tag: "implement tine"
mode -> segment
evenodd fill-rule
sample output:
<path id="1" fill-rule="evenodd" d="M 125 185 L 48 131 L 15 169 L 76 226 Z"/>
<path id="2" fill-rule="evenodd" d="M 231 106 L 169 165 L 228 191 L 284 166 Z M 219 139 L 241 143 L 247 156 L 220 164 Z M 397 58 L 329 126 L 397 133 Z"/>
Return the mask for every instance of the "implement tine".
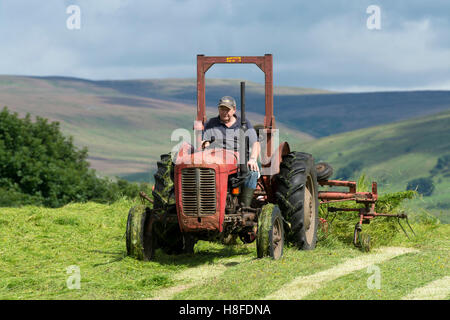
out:
<path id="1" fill-rule="evenodd" d="M 409 223 L 407 216 L 406 218 L 406 222 L 410 229 L 414 235 L 415 237 L 416 235 L 411 226 Z"/>
<path id="2" fill-rule="evenodd" d="M 405 219 L 407 224 L 409 228 L 415 237 L 416 235 L 414 231 L 409 223 L 408 218 L 406 214 L 400 214 L 402 215 L 398 215 L 397 218 L 398 223 L 403 231 L 409 240 L 410 238 L 406 231 L 400 222 L 401 217 L 402 218 Z"/>
<path id="3" fill-rule="evenodd" d="M 397 217 L 398 224 L 399 224 L 402 230 L 407 237 L 409 240 L 410 238 L 407 233 L 406 230 L 405 230 L 400 222 L 400 217 Z"/>

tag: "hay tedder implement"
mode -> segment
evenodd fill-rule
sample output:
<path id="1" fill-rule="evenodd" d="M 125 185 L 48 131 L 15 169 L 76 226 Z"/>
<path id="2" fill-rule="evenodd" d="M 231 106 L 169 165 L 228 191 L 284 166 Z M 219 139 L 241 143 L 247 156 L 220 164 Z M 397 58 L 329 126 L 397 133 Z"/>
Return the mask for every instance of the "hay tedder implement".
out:
<path id="1" fill-rule="evenodd" d="M 352 200 L 365 205 L 360 209 L 328 207 L 328 211 L 356 211 L 360 218 L 355 227 L 353 244 L 366 250 L 370 249 L 370 238 L 361 234 L 362 225 L 379 216 L 406 218 L 405 214 L 395 215 L 375 212 L 375 204 L 378 198 L 376 182 L 372 186 L 372 192 L 356 192 L 356 182 L 331 180 L 332 167 L 325 163 L 315 164 L 313 156 L 307 153 L 291 151 L 288 142 L 277 143 L 275 120 L 273 112 L 273 61 L 271 53 L 263 56 L 224 57 L 197 55 L 197 113 L 194 129 L 195 140 L 193 145 L 183 142 L 176 153 L 163 154 L 157 163 L 153 199 L 141 192 L 142 204 L 129 209 L 126 231 L 127 254 L 142 260 L 152 260 L 158 247 L 168 254 L 179 253 L 193 253 L 194 244 L 199 240 L 218 240 L 225 243 L 238 237 L 245 243 L 256 242 L 258 258 L 269 256 L 278 260 L 282 255 L 285 240 L 299 249 L 308 250 L 315 249 L 319 222 L 323 228 L 328 222 L 324 219 L 319 219 L 318 211 L 319 205 Z M 257 65 L 265 74 L 265 111 L 264 124 L 256 127 L 261 143 L 261 173 L 250 205 L 241 200 L 243 185 L 249 174 L 247 163 L 249 155 L 248 141 L 244 137 L 247 130 L 245 112 L 245 83 L 241 82 L 241 126 L 240 145 L 245 147 L 237 151 L 213 148 L 203 148 L 201 141 L 206 121 L 205 104 L 205 74 L 215 63 L 234 64 L 248 63 Z M 349 187 L 348 192 L 319 191 L 319 186 L 338 187 Z"/>
<path id="2" fill-rule="evenodd" d="M 397 218 L 398 223 L 407 237 L 409 238 L 408 234 L 400 222 L 400 219 L 405 219 L 406 223 L 413 234 L 415 233 L 409 224 L 406 213 L 394 214 L 379 213 L 375 211 L 375 206 L 378 199 L 377 186 L 377 182 L 372 182 L 372 192 L 357 192 L 357 184 L 355 181 L 325 180 L 319 173 L 318 176 L 320 186 L 337 187 L 347 187 L 349 191 L 319 191 L 320 204 L 325 204 L 349 201 L 354 201 L 365 206 L 361 208 L 349 208 L 329 207 L 327 208 L 328 212 L 356 212 L 359 216 L 359 220 L 355 226 L 353 240 L 353 244 L 357 247 L 361 248 L 366 251 L 370 251 L 370 235 L 368 234 L 362 233 L 362 225 L 371 223 L 369 222 L 376 217 L 384 217 Z M 326 163 L 322 163 L 317 166 L 317 171 L 324 170 L 328 171 L 327 176 L 331 176 L 332 170 L 330 166 Z M 321 224 L 323 225 L 323 229 L 326 230 L 328 226 L 328 221 L 325 219 L 321 219 Z"/>

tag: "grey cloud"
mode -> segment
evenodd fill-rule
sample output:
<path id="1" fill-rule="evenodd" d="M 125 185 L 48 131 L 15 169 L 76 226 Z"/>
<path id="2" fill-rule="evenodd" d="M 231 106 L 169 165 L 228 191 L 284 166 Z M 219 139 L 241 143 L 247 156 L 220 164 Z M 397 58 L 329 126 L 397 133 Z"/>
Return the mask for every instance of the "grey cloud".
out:
<path id="1" fill-rule="evenodd" d="M 361 1 L 267 1 L 210 1 L 194 0 L 186 1 L 86 0 L 10 1 L 8 5 L 0 4 L 0 35 L 5 45 L 0 52 L 0 70 L 7 74 L 62 75 L 101 79 L 114 78 L 119 79 L 136 78 L 195 77 L 195 55 L 201 53 L 208 55 L 260 55 L 273 52 L 275 67 L 274 79 L 277 85 L 293 85 L 322 88 L 429 88 L 433 86 L 441 88 L 450 82 L 450 48 L 449 25 L 450 3 L 443 1 Z M 263 78 L 258 68 L 250 65 L 242 68 L 217 65 L 207 73 L 208 77 L 245 78 L 262 83 Z M 65 10 L 70 3 L 80 5 L 82 12 L 82 30 L 70 31 L 64 26 L 67 16 Z M 372 31 L 366 29 L 366 7 L 372 4 L 380 5 L 382 12 L 382 30 Z"/>

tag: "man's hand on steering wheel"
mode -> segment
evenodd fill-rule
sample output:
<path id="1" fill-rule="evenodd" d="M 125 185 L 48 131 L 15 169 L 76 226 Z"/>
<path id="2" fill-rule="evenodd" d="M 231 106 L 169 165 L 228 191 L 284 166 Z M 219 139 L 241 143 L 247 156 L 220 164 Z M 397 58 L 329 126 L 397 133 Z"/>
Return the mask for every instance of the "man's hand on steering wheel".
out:
<path id="1" fill-rule="evenodd" d="M 215 137 L 213 136 L 209 139 L 211 140 L 206 140 L 202 141 L 202 149 L 204 149 L 210 146 L 210 144 L 214 142 L 215 141 Z"/>
<path id="2" fill-rule="evenodd" d="M 248 166 L 251 171 L 259 171 L 259 167 L 257 163 L 257 160 L 254 158 L 250 158 L 248 162 L 247 163 Z"/>
<path id="3" fill-rule="evenodd" d="M 208 141 L 203 141 L 202 144 L 202 149 L 203 149 L 207 148 L 210 144 L 210 142 Z"/>

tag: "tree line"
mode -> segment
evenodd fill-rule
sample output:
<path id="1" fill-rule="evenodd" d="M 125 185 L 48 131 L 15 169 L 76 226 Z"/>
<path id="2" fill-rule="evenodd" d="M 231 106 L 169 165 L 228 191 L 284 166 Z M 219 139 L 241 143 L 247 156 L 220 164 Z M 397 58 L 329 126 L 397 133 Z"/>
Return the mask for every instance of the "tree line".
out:
<path id="1" fill-rule="evenodd" d="M 66 137 L 61 132 L 59 122 L 49 122 L 46 118 L 38 117 L 33 122 L 29 113 L 23 118 L 19 118 L 18 114 L 10 112 L 5 106 L 0 113 L 0 206 L 18 206 L 30 204 L 51 207 L 59 207 L 71 202 L 80 202 L 93 201 L 103 203 L 113 202 L 122 197 L 135 197 L 140 190 L 148 188 L 147 184 L 143 183 L 139 185 L 119 178 L 115 180 L 105 177 L 99 177 L 94 169 L 90 168 L 87 158 L 89 150 L 85 147 L 80 149 L 73 144 L 73 137 Z"/>

